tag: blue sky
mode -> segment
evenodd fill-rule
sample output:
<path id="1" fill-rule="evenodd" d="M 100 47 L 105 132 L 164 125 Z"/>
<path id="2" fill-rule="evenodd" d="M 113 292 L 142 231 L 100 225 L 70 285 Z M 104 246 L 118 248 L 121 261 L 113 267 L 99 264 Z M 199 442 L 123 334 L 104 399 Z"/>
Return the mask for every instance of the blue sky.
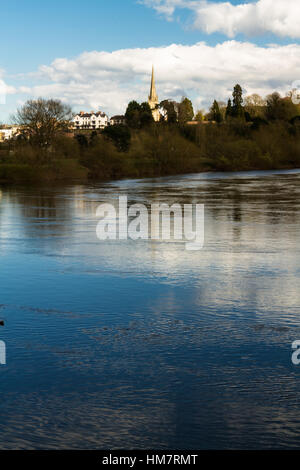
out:
<path id="1" fill-rule="evenodd" d="M 222 0 L 205 2 L 206 10 L 198 12 L 197 8 L 203 8 L 202 0 L 91 0 L 87 3 L 79 0 L 55 0 L 42 2 L 35 0 L 11 0 L 1 6 L 1 20 L 0 39 L 2 45 L 0 59 L 1 77 L 7 88 L 6 104 L 0 104 L 0 121 L 6 121 L 9 115 L 28 98 L 42 95 L 53 96 L 70 101 L 75 110 L 81 108 L 100 107 L 109 114 L 124 111 L 127 89 L 129 99 L 134 98 L 142 100 L 147 98 L 148 72 L 151 68 L 151 61 L 155 62 L 160 99 L 188 94 L 195 102 L 195 107 L 207 106 L 215 91 L 220 89 L 219 99 L 225 99 L 231 85 L 232 71 L 226 61 L 243 61 L 242 57 L 257 57 L 257 87 L 259 91 L 266 92 L 273 83 L 282 91 L 291 81 L 300 79 L 299 46 L 299 40 L 293 18 L 298 12 L 299 0 L 284 0 L 287 10 L 293 9 L 290 13 L 283 11 L 283 0 L 272 0 L 276 5 L 268 15 L 270 26 L 257 28 L 257 18 L 250 18 L 259 11 L 261 24 L 265 26 L 265 18 L 270 0 L 258 0 L 258 11 L 245 12 L 240 29 L 234 17 L 240 15 L 239 10 L 217 10 L 225 6 Z M 240 69 L 235 67 L 236 79 L 251 81 L 249 91 L 253 91 L 256 85 L 253 75 L 247 76 L 244 63 Z M 275 73 L 279 63 L 287 55 L 293 59 L 289 72 L 285 69 L 284 74 Z M 271 77 L 267 76 L 265 84 L 258 75 L 264 73 L 262 54 L 270 63 Z M 225 60 L 219 72 L 225 71 L 222 83 L 214 72 L 221 58 Z M 275 28 L 279 18 L 285 24 L 290 21 L 289 30 Z M 231 0 L 232 8 L 247 2 Z M 93 56 L 81 56 L 92 51 L 98 52 Z M 269 48 L 270 43 L 275 44 L 280 53 L 273 48 Z M 166 9 L 175 7 L 173 12 L 166 14 Z M 174 57 L 178 59 L 178 77 Z M 207 48 L 196 47 L 201 41 Z M 63 63 L 54 63 L 59 58 L 65 59 Z M 103 52 L 116 54 L 102 57 Z M 167 48 L 172 44 L 176 45 L 175 49 Z M 191 75 L 184 75 L 183 68 Z M 169 65 L 169 74 L 166 68 L 166 61 Z M 257 1 L 252 1 L 253 6 L 257 5 Z M 234 27 L 234 35 L 229 31 Z"/>

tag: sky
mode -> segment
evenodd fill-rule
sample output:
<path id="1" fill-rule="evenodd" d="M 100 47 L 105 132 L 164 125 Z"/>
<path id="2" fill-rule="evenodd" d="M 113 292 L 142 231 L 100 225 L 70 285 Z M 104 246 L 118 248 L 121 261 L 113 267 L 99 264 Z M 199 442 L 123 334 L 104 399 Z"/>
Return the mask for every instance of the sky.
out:
<path id="1" fill-rule="evenodd" d="M 1 5 L 0 102 L 0 122 L 10 122 L 11 116 L 26 100 L 39 97 L 56 98 L 70 104 L 75 111 L 101 110 L 110 115 L 124 113 L 129 100 L 146 101 L 149 92 L 152 63 L 155 68 L 158 95 L 160 100 L 169 98 L 179 100 L 184 96 L 191 98 L 195 110 L 208 109 L 214 99 L 225 102 L 230 96 L 234 85 L 240 82 L 245 94 L 258 93 L 264 96 L 275 90 L 285 95 L 293 86 L 293 82 L 300 80 L 300 0 L 232 0 L 228 1 L 218 0 L 92 0 L 86 2 L 80 0 L 11 0 Z"/>

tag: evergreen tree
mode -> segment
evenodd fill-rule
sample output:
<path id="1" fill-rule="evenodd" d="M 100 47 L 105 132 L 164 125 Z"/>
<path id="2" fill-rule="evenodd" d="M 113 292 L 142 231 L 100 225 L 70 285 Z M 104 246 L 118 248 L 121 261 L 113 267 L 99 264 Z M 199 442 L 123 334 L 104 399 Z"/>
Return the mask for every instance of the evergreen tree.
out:
<path id="1" fill-rule="evenodd" d="M 192 120 L 194 116 L 194 112 L 192 102 L 187 97 L 183 98 L 178 107 L 178 119 L 180 124 L 183 125 L 187 122 Z"/>
<path id="2" fill-rule="evenodd" d="M 222 117 L 219 106 L 218 102 L 215 99 L 213 103 L 213 104 L 210 111 L 211 111 L 211 114 L 212 120 L 218 122 L 216 123 L 220 123 L 222 121 Z"/>
<path id="3" fill-rule="evenodd" d="M 243 98 L 243 92 L 241 87 L 238 83 L 234 88 L 233 93 L 233 104 L 232 115 L 235 117 L 240 118 L 244 117 Z"/>
<path id="4" fill-rule="evenodd" d="M 231 99 L 229 99 L 227 104 L 226 113 L 226 120 L 227 118 L 232 116 L 232 103 Z"/>
<path id="5" fill-rule="evenodd" d="M 127 125 L 132 128 L 139 128 L 140 126 L 140 105 L 139 103 L 135 101 L 131 101 L 128 105 L 125 115 Z"/>

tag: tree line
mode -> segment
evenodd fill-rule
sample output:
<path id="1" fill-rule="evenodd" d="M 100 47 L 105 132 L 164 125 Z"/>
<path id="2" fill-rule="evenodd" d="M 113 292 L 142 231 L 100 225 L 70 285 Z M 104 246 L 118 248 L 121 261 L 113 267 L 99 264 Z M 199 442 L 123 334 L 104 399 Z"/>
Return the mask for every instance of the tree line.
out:
<path id="1" fill-rule="evenodd" d="M 108 179 L 128 177 L 156 176 L 179 173 L 213 170 L 243 170 L 300 167 L 300 113 L 299 106 L 293 103 L 290 95 L 283 97 L 275 91 L 264 99 L 256 94 L 244 98 L 241 86 L 237 84 L 234 88 L 230 99 L 225 103 L 214 100 L 208 112 L 198 111 L 194 114 L 192 102 L 184 96 L 179 103 L 172 100 L 164 100 L 158 106 L 162 116 L 160 122 L 154 123 L 151 110 L 148 103 L 129 102 L 126 112 L 126 124 L 110 126 L 101 131 L 75 132 L 75 137 L 70 130 L 70 124 L 73 117 L 72 109 L 61 101 L 40 99 L 30 100 L 21 107 L 13 118 L 13 122 L 21 126 L 22 131 L 16 140 L 0 145 L 0 180 L 42 180 L 84 178 Z"/>
<path id="2" fill-rule="evenodd" d="M 218 123 L 227 122 L 233 119 L 238 119 L 242 121 L 250 122 L 262 120 L 269 121 L 279 120 L 288 121 L 300 115 L 300 107 L 292 102 L 291 95 L 291 91 L 286 97 L 282 97 L 277 91 L 263 98 L 257 93 L 244 97 L 242 88 L 238 83 L 233 87 L 232 97 L 228 99 L 227 103 L 220 101 L 214 100 L 208 112 L 201 110 L 194 112 L 192 101 L 184 96 L 180 102 L 168 99 L 161 101 L 157 107 L 161 115 L 161 122 L 176 123 L 181 126 L 185 125 L 189 122 L 194 121 L 201 122 L 206 121 Z M 127 108 L 125 116 L 128 127 L 135 129 L 140 129 L 148 126 L 154 122 L 149 104 L 145 102 L 141 104 L 135 101 L 131 101 Z"/>

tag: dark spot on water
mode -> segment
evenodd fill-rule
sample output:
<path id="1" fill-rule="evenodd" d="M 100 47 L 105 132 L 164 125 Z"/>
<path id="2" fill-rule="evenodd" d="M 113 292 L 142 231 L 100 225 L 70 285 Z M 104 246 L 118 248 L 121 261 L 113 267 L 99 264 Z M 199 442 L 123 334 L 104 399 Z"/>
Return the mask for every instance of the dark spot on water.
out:
<path id="1" fill-rule="evenodd" d="M 261 324 L 256 324 L 258 325 L 254 325 L 253 327 L 255 331 L 261 331 L 263 330 L 277 332 L 284 332 L 289 331 L 289 328 L 285 326 L 277 326 Z"/>

